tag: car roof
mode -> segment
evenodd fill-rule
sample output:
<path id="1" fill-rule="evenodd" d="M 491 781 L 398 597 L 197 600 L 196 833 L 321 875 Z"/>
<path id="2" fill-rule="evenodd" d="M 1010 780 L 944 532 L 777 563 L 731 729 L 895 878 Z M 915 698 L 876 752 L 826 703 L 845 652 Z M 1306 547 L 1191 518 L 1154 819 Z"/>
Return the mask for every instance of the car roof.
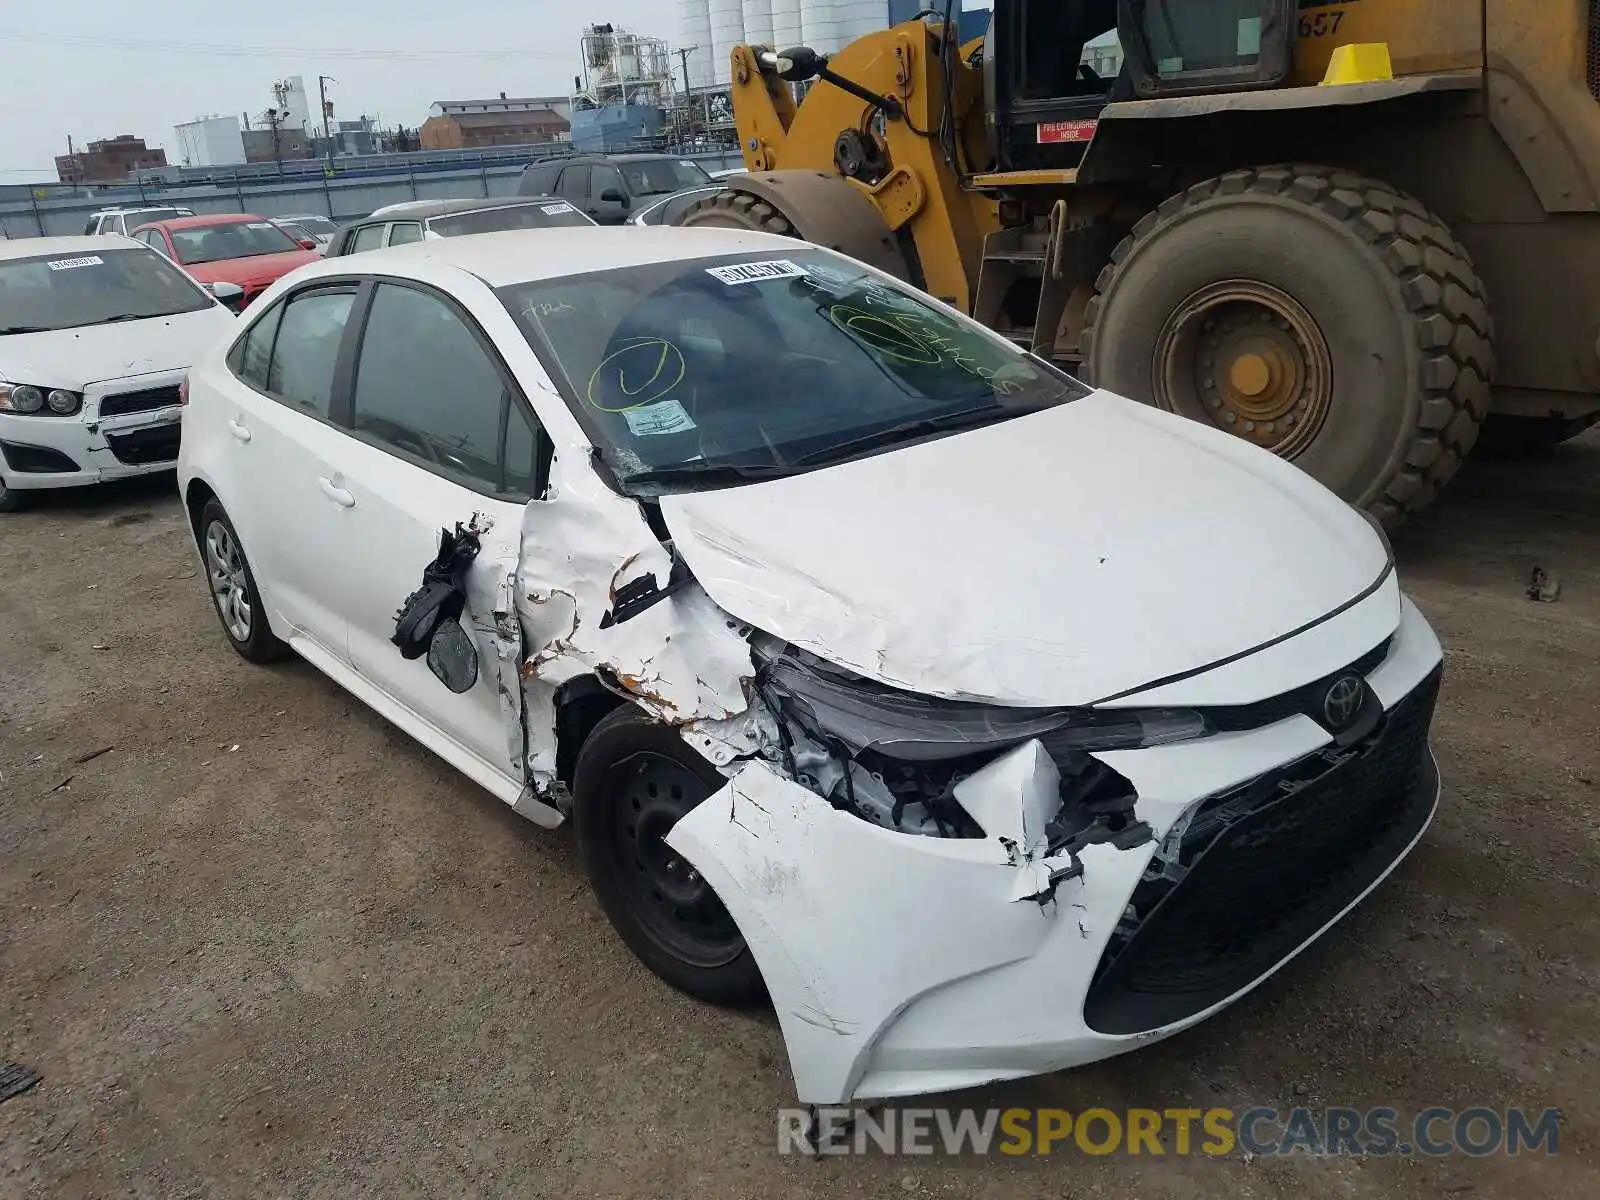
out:
<path id="1" fill-rule="evenodd" d="M 398 217 L 410 217 L 425 218 L 440 215 L 474 211 L 483 211 L 557 201 L 565 202 L 561 197 L 549 195 L 530 195 L 486 198 L 443 199 L 401 202 L 377 209 L 360 223 L 381 219 L 386 220 Z"/>
<path id="2" fill-rule="evenodd" d="M 751 252 L 778 252 L 811 246 L 781 235 L 714 227 L 659 227 L 626 225 L 518 230 L 434 239 L 323 260 L 301 269 L 296 279 L 325 275 L 388 274 L 410 275 L 433 266 L 458 270 L 475 276 L 492 287 L 557 278 L 624 267 Z"/>
<path id="3" fill-rule="evenodd" d="M 10 239 L 0 243 L 0 261 L 55 255 L 82 255 L 110 249 L 148 249 L 144 244 L 119 234 L 100 235 L 75 235 Z"/>
<path id="4" fill-rule="evenodd" d="M 177 230 L 209 225 L 252 222 L 266 222 L 268 218 L 255 214 L 233 213 L 223 214 L 203 214 L 173 218 L 149 224 L 159 224 L 170 230 Z"/>
<path id="5" fill-rule="evenodd" d="M 656 161 L 666 160 L 677 161 L 689 161 L 682 156 L 664 152 L 629 152 L 613 154 L 586 154 L 543 160 L 528 164 L 525 171 L 541 167 L 557 167 L 570 164 L 583 164 L 617 162 Z"/>

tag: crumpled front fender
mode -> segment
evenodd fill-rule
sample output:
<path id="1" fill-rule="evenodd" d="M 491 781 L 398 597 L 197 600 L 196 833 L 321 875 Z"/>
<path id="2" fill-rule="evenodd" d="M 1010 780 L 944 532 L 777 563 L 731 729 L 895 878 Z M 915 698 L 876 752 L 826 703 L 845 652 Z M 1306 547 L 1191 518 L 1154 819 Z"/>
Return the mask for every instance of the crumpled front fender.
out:
<path id="1" fill-rule="evenodd" d="M 736 920 L 761 969 L 785 1036 L 798 1096 L 808 1104 L 938 1090 L 1041 1070 L 956 1061 L 907 1073 L 899 1081 L 889 1065 L 868 1079 L 879 1038 L 912 1003 L 953 983 L 1035 956 L 1057 942 L 1069 977 L 1038 999 L 1041 1009 L 1073 1013 L 1124 902 L 1149 856 L 1149 847 L 1128 853 L 1097 845 L 1082 854 L 1084 875 L 1061 882 L 1051 902 L 1017 901 L 1019 866 L 1000 838 L 951 839 L 901 834 L 842 812 L 761 762 L 752 762 L 674 827 L 666 840 L 702 872 Z M 1001 776 L 995 786 L 1019 787 L 1018 780 Z M 1046 861 L 1046 867 L 1070 867 L 1066 858 Z"/>

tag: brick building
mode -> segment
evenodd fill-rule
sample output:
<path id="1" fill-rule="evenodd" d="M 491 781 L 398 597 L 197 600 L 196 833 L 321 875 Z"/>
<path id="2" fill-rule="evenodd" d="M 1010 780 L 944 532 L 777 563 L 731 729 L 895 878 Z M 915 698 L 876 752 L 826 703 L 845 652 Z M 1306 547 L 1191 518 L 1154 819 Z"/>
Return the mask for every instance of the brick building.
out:
<path id="1" fill-rule="evenodd" d="M 163 149 L 147 147 L 144 139 L 124 133 L 113 138 L 89 142 L 85 150 L 55 157 L 59 182 L 73 184 L 114 182 L 126 179 L 131 172 L 139 169 L 165 167 L 168 163 Z"/>
<path id="2" fill-rule="evenodd" d="M 489 100 L 437 101 L 430 108 L 430 114 L 419 130 L 421 146 L 423 150 L 467 148 L 542 143 L 565 139 L 569 132 L 569 124 L 563 112 L 567 107 L 566 97 L 508 98 L 503 92 L 498 98 Z"/>

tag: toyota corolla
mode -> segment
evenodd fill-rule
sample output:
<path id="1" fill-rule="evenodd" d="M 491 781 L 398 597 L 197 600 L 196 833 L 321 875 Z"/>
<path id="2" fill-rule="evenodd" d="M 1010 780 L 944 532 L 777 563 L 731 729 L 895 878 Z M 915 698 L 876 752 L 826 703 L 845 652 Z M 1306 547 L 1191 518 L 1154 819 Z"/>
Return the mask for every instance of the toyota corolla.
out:
<path id="1" fill-rule="evenodd" d="M 295 651 L 526 817 L 550 827 L 570 820 L 594 889 L 618 933 L 663 980 L 709 1001 L 775 1004 L 801 1100 L 817 1103 L 924 1093 L 1070 1067 L 1151 1043 L 1234 1002 L 1310 944 L 1385 879 L 1424 833 L 1439 797 L 1428 735 L 1442 663 L 1439 642 L 1401 590 L 1379 527 L 1289 464 L 1216 431 L 1084 385 L 905 284 L 830 251 L 791 240 L 728 230 L 573 229 L 470 236 L 324 262 L 275 285 L 192 376 L 179 475 L 225 636 L 251 662 Z"/>

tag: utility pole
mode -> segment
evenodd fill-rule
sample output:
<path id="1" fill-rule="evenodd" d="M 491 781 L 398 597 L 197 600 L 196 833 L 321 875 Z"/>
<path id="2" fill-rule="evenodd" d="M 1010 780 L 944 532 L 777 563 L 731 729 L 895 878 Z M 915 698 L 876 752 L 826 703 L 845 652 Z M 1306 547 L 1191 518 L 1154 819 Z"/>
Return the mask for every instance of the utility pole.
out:
<path id="1" fill-rule="evenodd" d="M 691 142 L 693 137 L 694 111 L 687 66 L 688 55 L 698 49 L 698 45 L 685 48 L 680 48 L 676 52 L 680 58 L 684 87 L 683 108 L 684 118 L 683 133 L 686 139 Z"/>
<path id="2" fill-rule="evenodd" d="M 332 110 L 326 95 L 326 83 L 331 82 L 337 83 L 337 80 L 323 75 L 318 75 L 319 97 L 321 104 L 328 163 L 331 169 L 334 157 L 334 149 L 331 137 L 330 125 Z"/>
<path id="3" fill-rule="evenodd" d="M 273 152 L 278 174 L 282 176 L 281 128 L 285 118 L 288 114 L 287 110 L 281 110 L 269 107 L 265 112 L 264 118 L 268 122 L 272 138 Z"/>
<path id="4" fill-rule="evenodd" d="M 698 49 L 697 45 L 685 48 L 681 48 L 676 51 L 680 58 L 683 78 L 684 91 L 686 103 L 690 94 L 690 86 L 687 68 L 687 59 L 688 55 Z"/>

